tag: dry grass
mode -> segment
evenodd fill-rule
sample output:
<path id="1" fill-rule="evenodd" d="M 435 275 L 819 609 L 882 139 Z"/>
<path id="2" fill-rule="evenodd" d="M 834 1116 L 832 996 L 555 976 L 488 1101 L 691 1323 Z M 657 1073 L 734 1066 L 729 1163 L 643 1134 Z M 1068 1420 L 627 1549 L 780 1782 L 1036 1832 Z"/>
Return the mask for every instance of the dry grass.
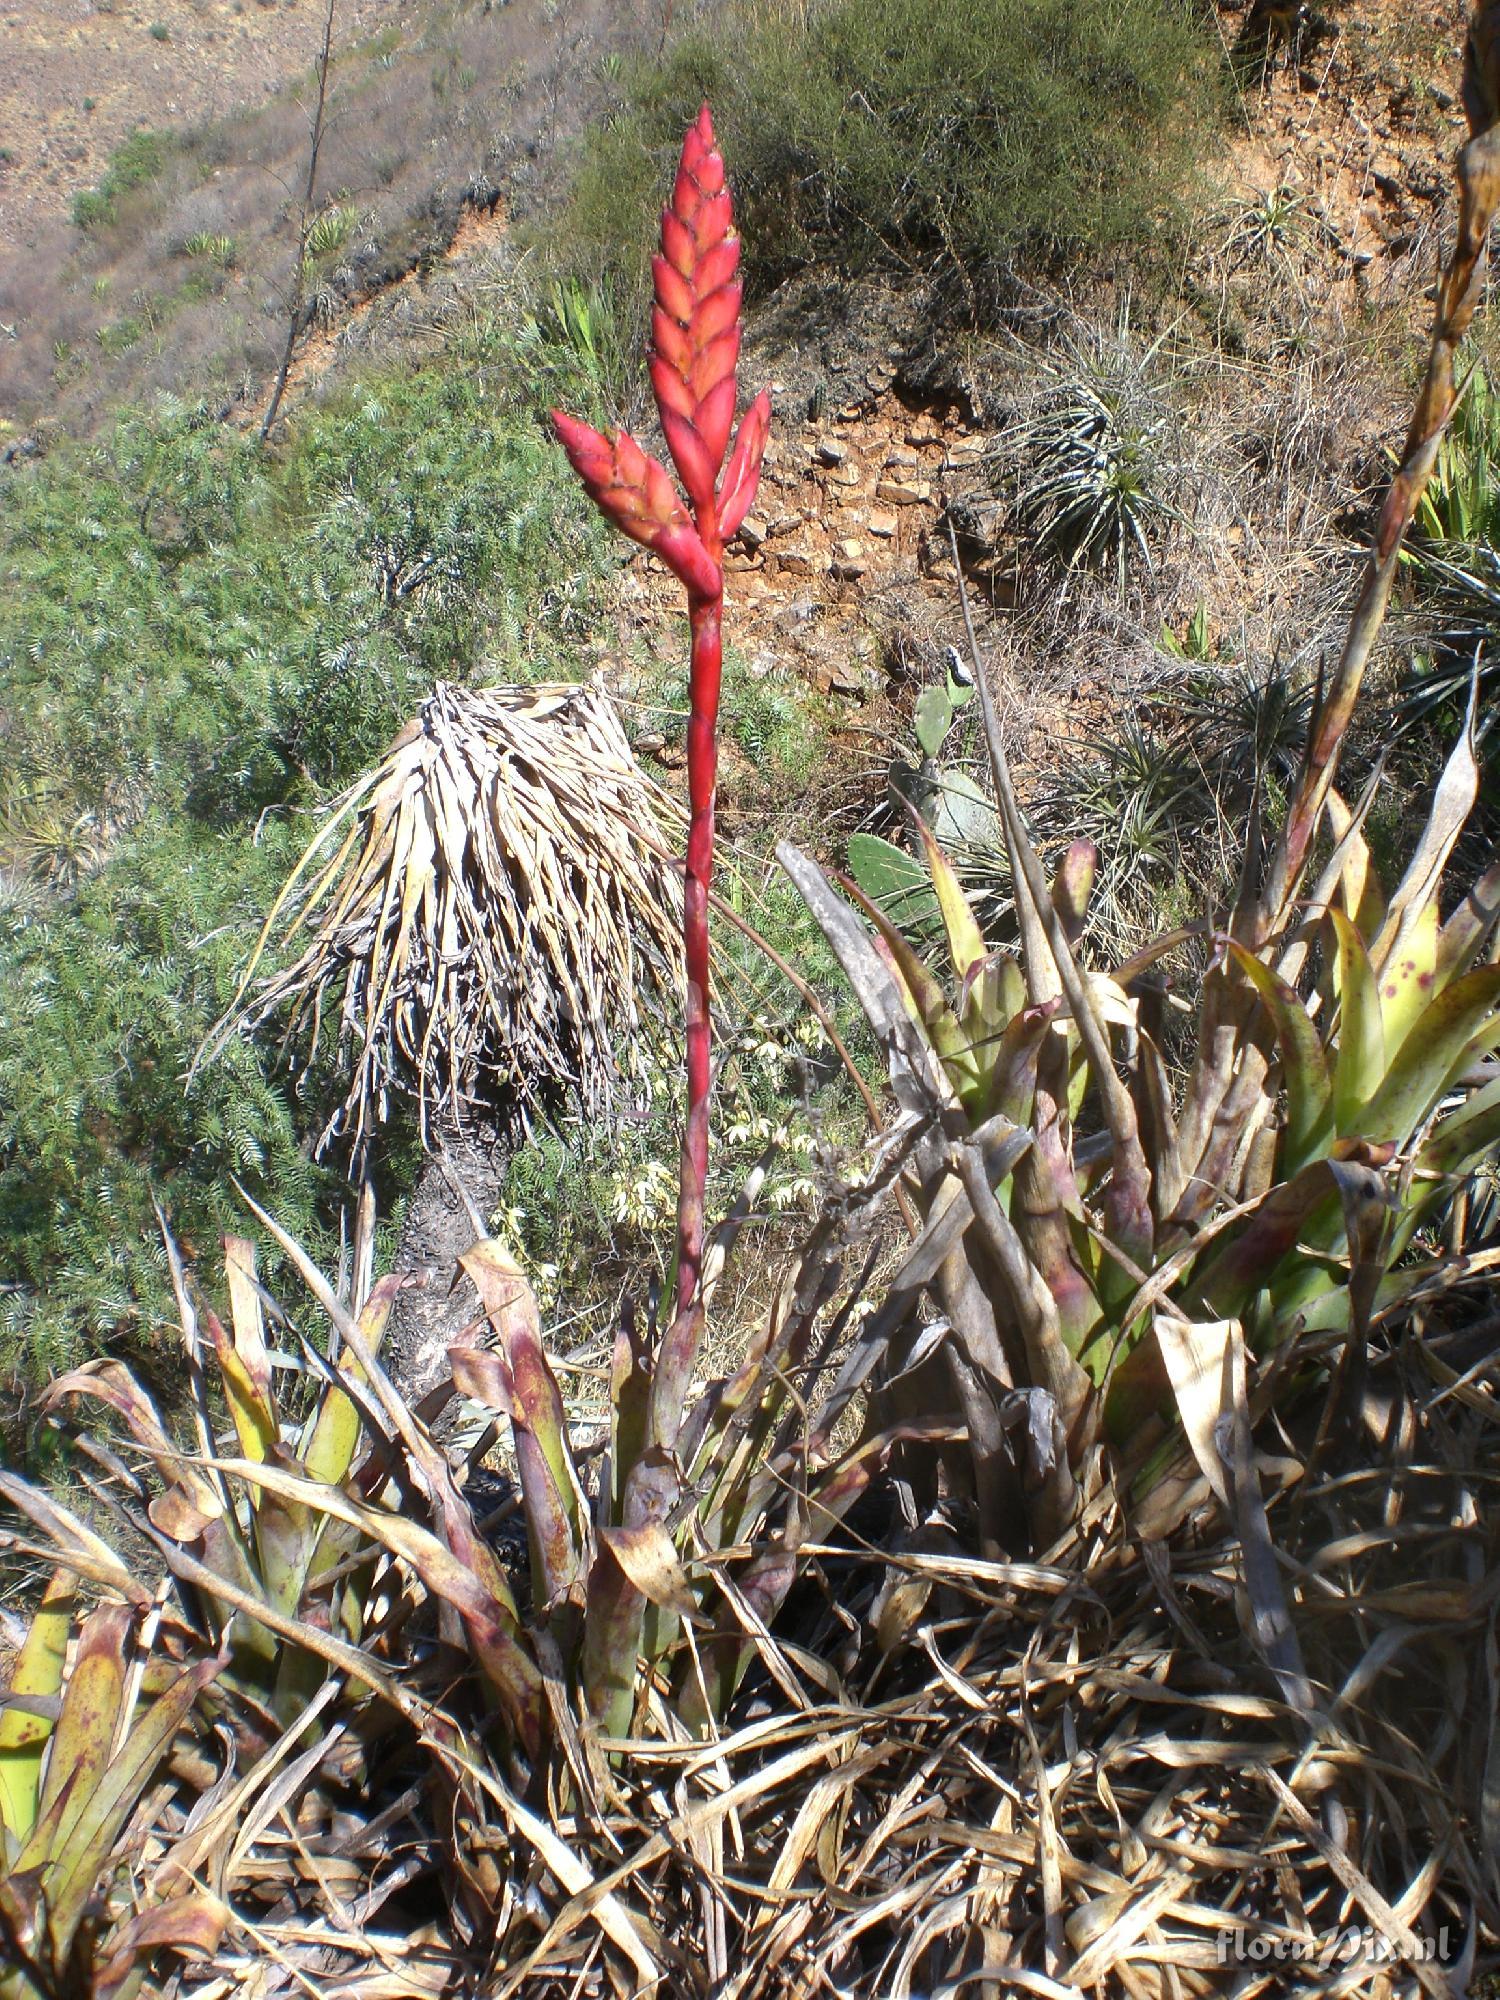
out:
<path id="1" fill-rule="evenodd" d="M 1492 1525 L 1496 1435 L 1491 1362 L 1455 1393 L 1439 1392 L 1446 1335 L 1387 1356 L 1376 1372 L 1394 1419 L 1386 1441 L 1360 1440 L 1317 1470 L 1298 1418 L 1262 1433 L 1262 1470 L 1283 1483 L 1270 1511 L 1311 1673 L 1310 1701 L 1289 1700 L 1260 1662 L 1240 1550 L 1206 1500 L 1166 1544 L 1134 1541 L 1110 1491 L 1036 1564 L 968 1561 L 919 1533 L 866 1560 L 855 1542 L 819 1552 L 781 1644 L 770 1642 L 724 1734 L 707 1743 L 573 1741 L 577 1788 L 526 1804 L 477 1739 L 442 1721 L 440 1656 L 403 1683 L 411 1736 L 373 1796 L 349 1789 L 358 1714 L 308 1746 L 298 1723 L 234 1776 L 183 1762 L 154 1798 L 131 1847 L 143 1892 L 182 1859 L 233 1913 L 216 1962 L 162 1983 L 164 1995 L 219 1995 L 251 1979 L 258 1994 L 574 1997 L 647 1991 L 654 1966 L 674 1993 L 755 1996 L 982 1994 L 1173 1996 L 1321 1992 L 1374 1999 L 1456 1991 L 1443 1968 L 1401 1958 L 1446 1929 L 1453 1958 L 1483 1965 L 1500 1918 L 1493 1774 L 1499 1753 L 1492 1684 L 1499 1564 Z M 1244 1941 L 1273 1938 L 1327 1950 L 1323 1967 L 1234 1960 Z M 1354 1931 L 1370 1935 L 1362 1956 L 1332 1958 Z"/>

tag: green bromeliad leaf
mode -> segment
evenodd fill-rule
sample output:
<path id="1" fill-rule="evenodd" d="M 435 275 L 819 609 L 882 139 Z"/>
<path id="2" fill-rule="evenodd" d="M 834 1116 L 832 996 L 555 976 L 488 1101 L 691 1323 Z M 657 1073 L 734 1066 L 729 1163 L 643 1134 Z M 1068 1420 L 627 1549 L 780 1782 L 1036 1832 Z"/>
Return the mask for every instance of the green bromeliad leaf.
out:
<path id="1" fill-rule="evenodd" d="M 1398 1047 L 1387 1074 L 1361 1116 L 1362 1138 L 1404 1146 L 1437 1106 L 1455 1074 L 1480 1047 L 1492 1046 L 1500 1031 L 1495 1011 L 1500 999 L 1500 967 L 1482 966 L 1457 979 L 1421 1012 Z"/>
<path id="2" fill-rule="evenodd" d="M 1340 1137 L 1358 1134 L 1360 1115 L 1385 1076 L 1386 1045 L 1378 985 L 1363 939 L 1346 915 L 1335 906 L 1328 913 L 1337 938 L 1340 1006 L 1340 1030 L 1333 1085 L 1334 1127 Z"/>
<path id="3" fill-rule="evenodd" d="M 46 1717 L 9 1705 L 0 1714 L 0 1826 L 16 1843 L 26 1840 L 37 1816 L 41 1763 L 54 1725 Z M 9 1694 L 43 1700 L 57 1696 L 63 1681 L 67 1645 L 72 1626 L 76 1597 L 76 1581 L 66 1569 L 55 1571 L 30 1625 L 11 1674 Z"/>
<path id="4" fill-rule="evenodd" d="M 1296 992 L 1255 956 L 1231 940 L 1228 953 L 1257 990 L 1274 1025 L 1280 1050 L 1287 1101 L 1284 1170 L 1289 1176 L 1319 1155 L 1332 1131 L 1333 1085 L 1323 1044 L 1315 1024 Z"/>

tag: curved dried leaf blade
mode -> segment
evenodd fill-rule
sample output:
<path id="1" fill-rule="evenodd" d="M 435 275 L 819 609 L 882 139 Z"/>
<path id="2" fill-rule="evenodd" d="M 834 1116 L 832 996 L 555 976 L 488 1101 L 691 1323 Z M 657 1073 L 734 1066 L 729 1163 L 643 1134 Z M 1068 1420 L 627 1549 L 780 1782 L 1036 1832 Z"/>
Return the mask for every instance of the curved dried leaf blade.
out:
<path id="1" fill-rule="evenodd" d="M 632 1528 L 623 1527 L 601 1530 L 600 1539 L 607 1546 L 634 1587 L 651 1602 L 690 1622 L 700 1619 L 697 1600 L 666 1529 L 658 1522 Z"/>

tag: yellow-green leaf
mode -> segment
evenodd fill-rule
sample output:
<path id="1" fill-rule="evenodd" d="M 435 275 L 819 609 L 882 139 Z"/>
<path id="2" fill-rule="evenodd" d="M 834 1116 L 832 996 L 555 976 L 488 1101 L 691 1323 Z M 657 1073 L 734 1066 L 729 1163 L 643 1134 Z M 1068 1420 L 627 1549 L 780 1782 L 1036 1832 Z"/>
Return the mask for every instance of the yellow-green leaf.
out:
<path id="1" fill-rule="evenodd" d="M 1386 1049 L 1393 1051 L 1400 1049 L 1415 1022 L 1432 1000 L 1436 985 L 1436 968 L 1439 927 L 1439 913 L 1435 899 L 1427 904 L 1413 921 L 1398 955 L 1383 967 L 1380 974 L 1380 997 Z"/>
<path id="2" fill-rule="evenodd" d="M 1290 1177 L 1315 1156 L 1329 1135 L 1332 1110 L 1332 1086 L 1326 1056 L 1315 1024 L 1295 991 L 1252 953 L 1231 940 L 1228 951 L 1257 990 L 1275 1026 L 1287 1099 L 1284 1175 Z"/>
<path id="3" fill-rule="evenodd" d="M 132 1623 L 131 1610 L 124 1604 L 106 1604 L 93 1611 L 83 1622 L 73 1666 L 66 1683 L 33 1832 L 17 1863 L 21 1867 L 39 1864 L 59 1853 L 110 1763 L 125 1687 L 125 1650 Z"/>
<path id="4" fill-rule="evenodd" d="M 934 889 L 936 893 L 955 971 L 961 980 L 988 955 L 988 947 L 954 869 L 926 824 L 918 814 L 916 819 Z"/>
<path id="5" fill-rule="evenodd" d="M 213 1343 L 226 1397 L 243 1452 L 248 1457 L 263 1461 L 278 1442 L 275 1412 L 260 1390 L 237 1345 L 231 1341 L 222 1324 L 211 1310 L 205 1309 L 203 1316 Z"/>
<path id="6" fill-rule="evenodd" d="M 263 1311 L 256 1276 L 256 1247 L 250 1239 L 227 1234 L 223 1239 L 226 1278 L 230 1299 L 230 1315 L 235 1350 L 261 1401 L 270 1407 L 273 1403 L 270 1359 L 265 1340 Z"/>
<path id="7" fill-rule="evenodd" d="M 1338 885 L 1345 912 L 1364 939 L 1369 940 L 1377 934 L 1385 914 L 1385 901 L 1381 886 L 1372 864 L 1370 850 L 1361 830 L 1355 829 L 1352 834 Z M 1329 793 L 1328 810 L 1334 842 L 1342 842 L 1353 826 L 1354 814 L 1335 789 Z"/>
<path id="8" fill-rule="evenodd" d="M 44 1699 L 57 1696 L 62 1684 L 67 1646 L 75 1609 L 76 1580 L 70 1571 L 56 1570 L 34 1615 L 11 1674 L 10 1695 Z M 0 1712 L 0 1823 L 18 1842 L 27 1839 L 36 1820 L 41 1760 L 54 1725 L 46 1717 L 9 1706 Z"/>
<path id="9" fill-rule="evenodd" d="M 1500 1030 L 1500 968 L 1482 965 L 1452 983 L 1423 1010 L 1399 1046 L 1387 1074 L 1363 1116 L 1364 1138 L 1404 1144 L 1436 1107 L 1454 1071 L 1479 1040 L 1493 1041 Z"/>
<path id="10" fill-rule="evenodd" d="M 353 1400 L 340 1389 L 330 1387 L 325 1394 L 303 1459 L 309 1477 L 326 1484 L 341 1485 L 350 1471 L 358 1445 L 362 1421 Z M 404 1280 L 400 1274 L 388 1274 L 373 1287 L 357 1321 L 357 1327 L 371 1353 L 377 1355 L 385 1334 L 393 1301 Z M 362 1379 L 363 1371 L 351 1354 L 343 1362 L 352 1378 Z"/>

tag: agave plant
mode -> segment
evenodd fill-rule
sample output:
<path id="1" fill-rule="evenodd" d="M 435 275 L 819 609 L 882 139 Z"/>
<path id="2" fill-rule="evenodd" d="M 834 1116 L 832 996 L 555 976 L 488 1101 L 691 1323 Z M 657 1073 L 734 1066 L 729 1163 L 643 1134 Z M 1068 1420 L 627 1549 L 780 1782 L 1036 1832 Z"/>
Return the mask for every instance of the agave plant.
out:
<path id="1" fill-rule="evenodd" d="M 1411 545 L 1402 551 L 1416 578 L 1419 602 L 1416 621 L 1421 649 L 1397 694 L 1402 721 L 1411 724 L 1462 706 L 1476 660 L 1483 694 L 1488 698 L 1494 679 L 1494 639 L 1500 616 L 1500 502 L 1497 498 L 1496 463 L 1500 450 L 1500 400 L 1482 364 L 1475 363 L 1468 371 L 1452 422 L 1441 442 L 1432 477 L 1420 500 Z"/>
<path id="2" fill-rule="evenodd" d="M 1206 1481 L 1222 1489 L 1217 1420 L 1246 1410 L 1247 1354 L 1265 1368 L 1296 1332 L 1335 1340 L 1343 1415 L 1358 1412 L 1362 1359 L 1374 1325 L 1424 1291 L 1479 1275 L 1488 1261 L 1423 1257 L 1420 1232 L 1448 1193 L 1500 1140 L 1500 1088 L 1483 1063 L 1500 1038 L 1500 967 L 1489 961 L 1500 908 L 1500 863 L 1446 894 L 1443 874 L 1478 791 L 1472 709 L 1403 874 L 1387 892 L 1361 832 L 1380 778 L 1351 806 L 1334 789 L 1339 756 L 1409 528 L 1455 401 L 1453 354 L 1473 311 L 1484 244 L 1500 188 L 1489 161 L 1496 141 L 1493 53 L 1470 46 L 1468 93 L 1476 134 L 1461 158 L 1459 239 L 1440 286 L 1430 365 L 1338 666 L 1316 707 L 1278 837 L 1263 842 L 1256 799 L 1235 903 L 1159 940 L 1107 974 L 1090 968 L 1080 947 L 1096 856 L 1076 843 L 1049 885 L 1021 814 L 987 677 L 963 603 L 1016 905 L 1018 949 L 993 952 L 938 841 L 925 836 L 927 871 L 944 922 L 947 968 L 927 963 L 884 913 L 855 891 L 869 929 L 804 856 L 785 846 L 782 861 L 813 907 L 886 1051 L 897 1099 L 918 1134 L 915 1186 L 926 1223 L 907 1268 L 934 1285 L 943 1315 L 934 1329 L 911 1328 L 874 1421 L 933 1401 L 935 1368 L 968 1438 L 968 1486 L 990 1547 L 1045 1546 L 1083 1503 L 1101 1444 L 1113 1444 L 1137 1486 L 1159 1476 L 1178 1416 Z M 1212 958 L 1197 1001 L 1197 1051 L 1180 1080 L 1168 1070 L 1159 966 L 1189 938 L 1207 941 Z M 845 1374 L 855 1384 L 890 1330 L 880 1314 Z"/>
<path id="3" fill-rule="evenodd" d="M 1087 569 L 1110 576 L 1122 593 L 1133 573 L 1153 577 L 1162 535 L 1181 512 L 1169 493 L 1180 481 L 1180 469 L 1173 464 L 1172 418 L 1152 377 L 1156 348 L 1138 352 L 1125 315 L 1113 335 L 1100 340 L 1068 338 L 1048 365 L 1047 385 L 1033 410 L 1010 424 L 1002 444 L 1016 467 L 1015 518 L 1032 533 L 1035 554 L 1064 573 Z"/>

